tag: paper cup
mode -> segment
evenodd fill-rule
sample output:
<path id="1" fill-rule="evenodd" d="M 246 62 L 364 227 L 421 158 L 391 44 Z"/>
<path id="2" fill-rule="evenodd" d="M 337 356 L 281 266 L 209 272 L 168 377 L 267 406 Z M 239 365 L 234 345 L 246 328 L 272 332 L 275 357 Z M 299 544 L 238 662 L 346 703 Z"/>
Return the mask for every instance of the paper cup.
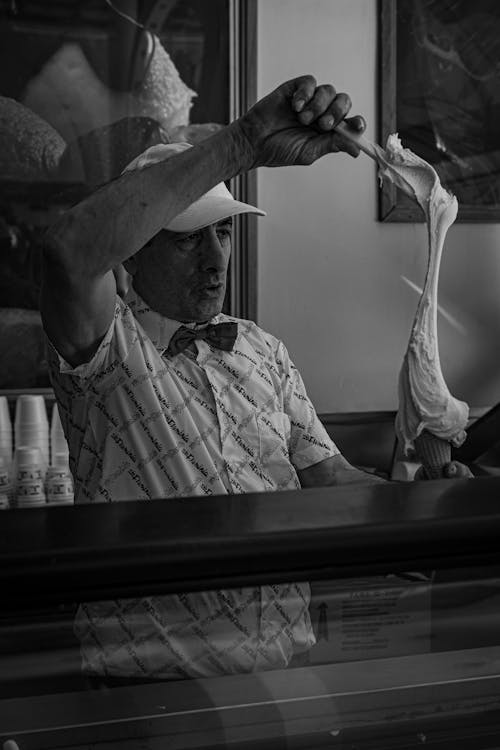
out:
<path id="1" fill-rule="evenodd" d="M 7 397 L 3 396 L 0 396 L 0 456 L 6 459 L 10 463 L 12 459 L 13 439 L 13 431 L 8 402 Z"/>
<path id="2" fill-rule="evenodd" d="M 36 507 L 46 505 L 46 499 L 43 480 L 36 480 L 16 485 L 14 506 L 19 508 Z"/>
<path id="3" fill-rule="evenodd" d="M 67 456 L 69 453 L 69 448 L 63 430 L 57 403 L 55 403 L 52 410 L 50 434 L 51 454 L 51 463 L 54 464 L 54 456 L 58 453 L 63 453 Z"/>
<path id="4" fill-rule="evenodd" d="M 40 465 L 41 461 L 40 451 L 36 447 L 26 446 L 19 446 L 16 448 L 14 461 L 16 466 L 23 467 L 35 465 Z"/>
<path id="5" fill-rule="evenodd" d="M 26 448 L 30 448 L 34 450 L 38 450 L 40 454 L 39 461 L 43 464 L 46 470 L 49 463 L 49 443 L 48 436 L 38 432 L 22 430 L 16 438 L 16 451 L 18 447 Z"/>
<path id="6" fill-rule="evenodd" d="M 45 470 L 43 454 L 39 447 L 35 446 L 18 446 L 14 452 L 13 470 L 14 482 L 23 481 L 23 477 L 27 480 L 41 476 Z"/>
<path id="7" fill-rule="evenodd" d="M 0 456 L 0 496 L 4 495 L 8 498 L 10 498 L 12 493 L 12 489 L 10 473 L 10 462 L 7 462 L 4 457 Z"/>
<path id="8" fill-rule="evenodd" d="M 9 465 L 12 461 L 12 447 L 13 449 L 12 440 L 12 434 L 5 434 L 0 433 L 0 455 Z"/>
<path id="9" fill-rule="evenodd" d="M 74 499 L 73 482 L 72 477 L 66 465 L 62 467 L 55 466 L 50 466 L 47 473 L 45 488 L 47 504 L 72 504 Z"/>
<path id="10" fill-rule="evenodd" d="M 44 463 L 40 450 L 37 448 L 26 446 L 20 446 L 15 449 L 14 459 L 13 482 L 13 506 L 23 508 L 40 506 L 45 504 L 45 491 L 44 487 L 45 471 Z"/>
<path id="11" fill-rule="evenodd" d="M 67 450 L 57 451 L 54 455 L 53 453 L 52 466 L 68 471 L 69 471 L 69 451 Z"/>
<path id="12" fill-rule="evenodd" d="M 26 426 L 44 428 L 48 428 L 48 420 L 44 397 L 40 395 L 23 394 L 17 398 L 16 404 L 15 421 L 15 430 L 22 426 Z"/>
<path id="13" fill-rule="evenodd" d="M 12 431 L 12 425 L 8 401 L 6 396 L 0 396 L 0 430 L 8 430 Z"/>

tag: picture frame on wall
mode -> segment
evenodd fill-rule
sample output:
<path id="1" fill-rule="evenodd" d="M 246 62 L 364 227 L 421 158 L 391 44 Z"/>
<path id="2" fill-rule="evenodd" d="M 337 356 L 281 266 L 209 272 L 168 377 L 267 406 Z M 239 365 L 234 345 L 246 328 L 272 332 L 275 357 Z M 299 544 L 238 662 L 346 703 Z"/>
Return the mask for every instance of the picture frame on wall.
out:
<path id="1" fill-rule="evenodd" d="M 101 185 L 118 176 L 126 165 L 146 148 L 160 142 L 187 141 L 195 145 L 246 111 L 256 99 L 256 0 L 102 0 L 62 0 L 56 4 L 35 0 L 29 3 L 4 3 L 0 11 L 0 240 L 0 345 L 3 354 L 0 366 L 0 390 L 47 388 L 49 384 L 38 304 L 42 242 L 45 229 L 64 211 Z M 233 247 L 224 311 L 238 317 L 256 319 L 256 240 L 255 217 L 246 215 L 235 220 Z M 229 186 L 237 199 L 256 204 L 256 175 L 252 173 L 234 178 Z"/>
<path id="2" fill-rule="evenodd" d="M 398 133 L 403 145 L 428 162 L 435 168 L 443 185 L 456 196 L 459 204 L 457 222 L 496 222 L 500 220 L 500 87 L 497 82 L 500 72 L 500 3 L 493 0 L 379 0 L 380 144 L 384 145 L 389 134 Z M 379 220 L 390 222 L 412 222 L 425 220 L 419 207 L 393 185 L 384 180 L 379 192 Z"/>

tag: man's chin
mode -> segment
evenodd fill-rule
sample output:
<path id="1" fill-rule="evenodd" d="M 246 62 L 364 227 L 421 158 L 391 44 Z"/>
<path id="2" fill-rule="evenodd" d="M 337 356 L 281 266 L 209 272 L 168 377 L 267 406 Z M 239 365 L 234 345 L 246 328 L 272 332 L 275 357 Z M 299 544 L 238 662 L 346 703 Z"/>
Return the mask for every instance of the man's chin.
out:
<path id="1" fill-rule="evenodd" d="M 223 304 L 223 300 L 207 303 L 206 302 L 199 304 L 196 309 L 193 313 L 192 322 L 197 322 L 199 323 L 207 321 L 219 314 L 222 310 Z"/>

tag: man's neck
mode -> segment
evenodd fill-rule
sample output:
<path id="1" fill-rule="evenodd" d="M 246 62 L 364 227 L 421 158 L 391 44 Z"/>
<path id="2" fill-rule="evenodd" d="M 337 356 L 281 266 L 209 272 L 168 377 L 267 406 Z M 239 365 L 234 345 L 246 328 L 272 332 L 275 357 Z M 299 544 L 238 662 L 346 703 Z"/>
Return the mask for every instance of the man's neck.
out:
<path id="1" fill-rule="evenodd" d="M 216 315 L 201 320 L 197 320 L 192 318 L 187 318 L 181 314 L 176 314 L 176 311 L 170 310 L 162 304 L 157 304 L 153 295 L 151 295 L 148 289 L 144 290 L 141 289 L 139 284 L 136 284 L 134 279 L 131 284 L 133 293 L 149 307 L 154 312 L 169 320 L 180 323 L 187 326 L 192 327 L 196 325 L 207 325 Z"/>

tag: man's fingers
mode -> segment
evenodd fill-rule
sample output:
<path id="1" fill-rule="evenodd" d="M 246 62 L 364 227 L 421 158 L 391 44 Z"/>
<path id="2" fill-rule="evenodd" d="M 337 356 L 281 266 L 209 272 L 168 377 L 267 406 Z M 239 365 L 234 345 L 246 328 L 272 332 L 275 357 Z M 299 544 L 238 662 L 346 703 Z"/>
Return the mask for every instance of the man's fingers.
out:
<path id="1" fill-rule="evenodd" d="M 468 466 L 458 461 L 453 461 L 443 466 L 442 473 L 443 478 L 452 479 L 464 479 L 474 478 L 474 475 L 471 471 Z M 415 480 L 419 480 L 428 479 L 425 469 L 422 465 L 416 473 L 414 477 Z"/>
<path id="2" fill-rule="evenodd" d="M 472 478 L 475 476 L 473 474 L 467 466 L 458 461 L 452 461 L 444 467 L 443 474 L 445 478 Z"/>
<path id="3" fill-rule="evenodd" d="M 354 117 L 345 118 L 345 122 L 349 125 L 349 127 L 355 131 L 358 135 L 363 133 L 366 129 L 366 122 L 363 116 L 359 115 L 352 116 Z"/>
<path id="4" fill-rule="evenodd" d="M 351 107 L 351 99 L 347 93 L 338 93 L 332 84 L 318 85 L 313 75 L 305 75 L 290 80 L 280 86 L 252 108 L 245 118 L 254 120 L 249 129 L 251 139 L 255 140 L 258 148 L 260 143 L 265 143 L 261 156 L 255 165 L 274 166 L 292 164 L 310 164 L 326 154 L 342 151 L 354 157 L 358 157 L 360 150 L 355 138 L 348 139 L 335 130 L 341 122 L 345 121 L 356 135 L 361 134 L 367 125 L 361 116 L 348 117 Z"/>
<path id="5" fill-rule="evenodd" d="M 289 82 L 295 89 L 292 98 L 292 106 L 295 112 L 299 113 L 303 110 L 313 97 L 316 89 L 316 79 L 310 75 L 306 75 Z"/>
<path id="6" fill-rule="evenodd" d="M 299 114 L 298 118 L 301 124 L 306 125 L 316 124 L 321 117 L 327 117 L 330 121 L 330 127 L 334 125 L 335 119 L 342 107 L 342 99 L 336 104 L 337 97 L 335 88 L 332 85 L 328 84 L 317 87 L 312 97 Z"/>
<path id="7" fill-rule="evenodd" d="M 312 163 L 323 156 L 341 151 L 345 152 L 354 157 L 359 156 L 359 148 L 353 142 L 349 141 L 334 131 L 329 131 L 331 132 L 318 134 L 311 143 L 310 148 L 310 152 L 311 156 L 306 163 Z"/>
<path id="8" fill-rule="evenodd" d="M 351 98 L 345 93 L 335 94 L 334 96 L 329 104 L 325 109 L 323 113 L 319 112 L 317 121 L 320 128 L 324 130 L 334 129 L 342 120 L 344 120 L 351 108 Z"/>
<path id="9" fill-rule="evenodd" d="M 359 148 L 354 141 L 344 137 L 342 134 L 335 132 L 332 135 L 333 141 L 335 145 L 335 150 L 344 152 L 355 158 L 359 156 L 360 152 Z"/>
<path id="10" fill-rule="evenodd" d="M 312 125 L 325 132 L 333 130 L 342 120 L 346 120 L 357 133 L 362 133 L 367 125 L 361 116 L 346 118 L 352 106 L 350 97 L 346 92 L 337 93 L 335 87 L 331 84 L 317 85 L 316 80 L 313 76 L 306 75 L 289 82 L 285 85 L 295 88 L 291 98 L 292 108 L 297 113 L 299 123 L 308 126 Z M 341 149 L 356 156 L 360 150 L 343 140 L 338 142 Z"/>
<path id="11" fill-rule="evenodd" d="M 343 132 L 334 131 L 336 138 L 336 142 L 340 150 L 344 151 L 354 157 L 360 156 L 360 149 L 356 141 L 356 137 L 362 134 L 366 128 L 366 122 L 362 116 L 357 115 L 350 118 L 345 118 L 344 123 L 348 125 L 350 131 L 352 131 L 355 138 L 350 138 L 346 136 L 345 131 Z"/>

